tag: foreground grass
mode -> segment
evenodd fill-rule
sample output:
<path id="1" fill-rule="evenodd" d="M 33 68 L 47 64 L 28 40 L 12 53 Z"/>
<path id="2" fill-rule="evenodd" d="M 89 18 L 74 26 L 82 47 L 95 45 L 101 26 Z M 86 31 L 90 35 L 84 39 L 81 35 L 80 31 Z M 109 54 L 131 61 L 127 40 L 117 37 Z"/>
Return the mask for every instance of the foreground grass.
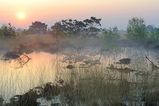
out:
<path id="1" fill-rule="evenodd" d="M 159 81 L 157 73 L 154 77 L 156 77 L 152 79 L 152 74 L 146 73 L 139 82 L 137 77 L 135 81 L 129 82 L 121 73 L 119 78 L 115 78 L 110 74 L 104 72 L 107 71 L 111 71 L 109 70 L 102 70 L 104 69 L 97 66 L 91 68 L 78 70 L 79 72 L 76 71 L 76 69 L 71 69 L 70 77 L 65 78 L 65 77 L 57 78 L 55 82 L 51 82 L 43 84 L 42 85 L 29 90 L 29 91 L 24 94 L 20 95 L 16 95 L 11 98 L 10 99 L 10 103 L 3 104 L 3 106 L 38 106 L 38 104 L 42 104 L 42 102 L 44 98 L 46 100 L 44 104 L 48 106 L 56 105 L 71 106 L 125 106 L 125 105 L 129 106 L 138 105 L 153 106 L 157 106 L 159 102 L 159 90 L 158 85 Z M 0 99 L 1 104 L 2 106 L 3 98 Z M 74 73 L 78 72 L 78 76 Z"/>

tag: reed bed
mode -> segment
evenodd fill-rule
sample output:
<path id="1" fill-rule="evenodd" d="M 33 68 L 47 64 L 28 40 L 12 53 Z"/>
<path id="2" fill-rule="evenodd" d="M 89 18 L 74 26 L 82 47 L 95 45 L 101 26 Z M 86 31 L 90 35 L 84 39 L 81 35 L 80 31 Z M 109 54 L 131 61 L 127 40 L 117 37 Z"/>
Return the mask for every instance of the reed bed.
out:
<path id="1" fill-rule="evenodd" d="M 100 45 L 99 39 L 97 40 L 93 38 L 91 40 L 93 43 L 88 39 L 73 40 L 71 39 L 66 39 L 60 40 L 58 46 L 60 49 L 54 54 L 47 53 L 43 52 L 35 52 L 29 55 L 32 59 L 24 67 L 16 69 L 8 68 L 7 64 L 11 64 L 8 62 L 1 62 L 2 66 L 0 74 L 4 75 L 0 84 L 1 89 L 0 92 L 0 106 L 43 106 L 41 105 L 52 106 L 56 105 L 65 106 L 134 106 L 138 105 L 147 106 L 155 106 L 159 105 L 159 69 L 152 70 L 152 64 L 143 56 L 147 53 L 151 54 L 149 57 L 153 62 L 156 66 L 157 62 L 154 58 L 157 58 L 157 53 L 145 51 L 142 49 L 134 49 L 123 47 L 125 48 L 120 47 L 116 50 L 108 47 L 101 48 L 96 50 Z M 114 64 L 121 58 L 129 56 L 132 60 L 132 64 L 128 65 Z M 34 58 L 38 59 L 38 61 L 44 61 L 36 66 Z M 46 62 L 45 58 L 38 57 L 43 53 L 42 57 L 46 57 L 53 60 L 48 60 Z M 18 90 L 24 88 L 24 86 L 28 90 L 23 90 L 19 94 Z M 43 42 L 40 36 L 37 41 Z M 13 93 L 12 97 L 6 96 Z M 35 41 L 32 36 L 30 40 Z M 77 44 L 82 41 L 82 44 Z M 22 80 L 22 77 L 27 78 Z M 68 65 L 73 67 L 67 67 Z M 11 77 L 14 80 L 10 80 Z M 136 52 L 131 52 L 134 50 Z M 3 88 L 6 87 L 6 90 Z"/>

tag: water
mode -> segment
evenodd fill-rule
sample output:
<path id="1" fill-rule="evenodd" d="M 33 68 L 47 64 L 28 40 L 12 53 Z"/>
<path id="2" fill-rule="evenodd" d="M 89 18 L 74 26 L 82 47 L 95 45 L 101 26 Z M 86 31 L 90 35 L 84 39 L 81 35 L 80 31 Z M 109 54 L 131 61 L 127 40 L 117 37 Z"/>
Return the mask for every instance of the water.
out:
<path id="1" fill-rule="evenodd" d="M 115 79 L 119 79 L 121 75 L 120 71 L 114 70 L 110 70 L 106 67 L 110 67 L 110 65 L 112 65 L 117 68 L 124 68 L 128 67 L 129 68 L 137 71 L 124 74 L 123 76 L 131 82 L 136 80 L 138 78 L 142 80 L 142 76 L 141 74 L 139 78 L 137 74 L 138 73 L 152 72 L 150 63 L 145 57 L 146 54 L 154 64 L 158 65 L 159 59 L 158 51 L 149 51 L 142 48 L 121 48 L 120 50 L 116 50 L 106 51 L 102 53 L 101 54 L 100 49 L 95 48 L 87 49 L 89 48 L 78 51 L 77 51 L 73 49 L 64 49 L 57 53 L 53 54 L 48 53 L 44 52 L 34 52 L 26 55 L 31 58 L 27 63 L 22 66 L 21 66 L 17 60 L 10 60 L 8 61 L 0 60 L 0 76 L 1 80 L 0 85 L 0 94 L 4 99 L 8 99 L 12 97 L 13 95 L 22 94 L 35 87 L 40 86 L 48 82 L 53 82 L 58 78 L 65 78 L 70 77 L 70 73 L 75 72 L 72 74 L 76 74 L 76 78 L 80 78 L 83 74 L 87 73 L 86 72 L 82 70 L 91 69 L 95 68 L 93 67 L 98 67 L 98 68 L 103 70 L 105 72 L 102 74 L 109 74 Z M 132 60 L 130 65 L 122 65 L 116 64 L 114 63 L 123 58 L 127 58 L 128 57 L 132 59 L 130 60 Z M 72 72 L 71 70 L 66 68 L 69 64 L 73 65 L 75 67 Z M 84 63 L 84 61 L 90 61 L 91 59 L 91 63 L 87 64 Z M 1 52 L 1 57 L 6 52 L 4 51 Z"/>
<path id="2" fill-rule="evenodd" d="M 56 55 L 52 55 L 48 53 L 41 52 L 39 53 L 34 52 L 30 54 L 27 55 L 32 59 L 29 62 L 21 67 L 18 66 L 20 66 L 17 60 L 1 61 L 0 62 L 0 68 L 1 66 L 0 72 L 1 84 L 0 82 L 1 91 L 0 91 L 2 96 L 5 96 L 5 98 L 9 98 L 14 95 L 17 94 L 21 94 L 28 91 L 30 89 L 37 86 L 40 86 L 42 83 L 51 82 L 55 80 L 55 67 L 53 67 L 53 64 L 55 64 L 54 60 L 56 59 Z"/>

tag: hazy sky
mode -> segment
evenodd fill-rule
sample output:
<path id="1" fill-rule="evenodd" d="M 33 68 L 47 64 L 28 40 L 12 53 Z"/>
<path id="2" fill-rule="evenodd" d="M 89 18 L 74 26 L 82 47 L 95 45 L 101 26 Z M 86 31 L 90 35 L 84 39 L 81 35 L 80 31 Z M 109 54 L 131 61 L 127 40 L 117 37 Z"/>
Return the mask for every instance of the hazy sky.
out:
<path id="1" fill-rule="evenodd" d="M 63 19 L 67 19 L 69 18 L 73 19 L 82 20 L 89 18 L 92 16 L 103 19 L 101 20 L 102 27 L 108 28 L 111 27 L 116 26 L 120 29 L 126 29 L 129 18 L 130 19 L 133 17 L 140 17 L 144 19 L 146 23 L 146 25 L 150 24 L 159 27 L 159 13 L 158 15 L 159 7 L 159 0 L 0 0 L 0 27 L 2 24 L 6 24 L 10 22 L 12 26 L 24 28 L 28 28 L 31 24 L 32 22 L 37 21 L 45 22 L 45 23 L 50 26 L 55 24 L 54 23 Z M 20 19 L 18 16 L 19 12 L 24 14 L 24 18 Z"/>

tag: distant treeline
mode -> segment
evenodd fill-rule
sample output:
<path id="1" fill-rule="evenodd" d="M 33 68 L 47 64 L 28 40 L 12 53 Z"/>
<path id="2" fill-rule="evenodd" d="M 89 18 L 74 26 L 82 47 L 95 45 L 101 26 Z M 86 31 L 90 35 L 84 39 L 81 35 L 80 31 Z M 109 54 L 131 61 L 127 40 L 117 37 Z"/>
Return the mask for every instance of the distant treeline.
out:
<path id="1" fill-rule="evenodd" d="M 94 17 L 90 17 L 90 19 L 86 19 L 82 21 L 70 19 L 60 20 L 62 21 L 57 22 L 49 28 L 48 29 L 48 25 L 39 21 L 32 22 L 28 29 L 21 29 L 19 28 L 17 29 L 10 24 L 12 23 L 10 23 L 7 25 L 2 25 L 0 29 L 0 37 L 3 38 L 14 38 L 18 36 L 21 36 L 31 34 L 37 34 L 35 35 L 44 34 L 50 34 L 55 37 L 59 37 L 57 36 L 64 37 L 98 37 L 100 34 L 105 36 L 105 38 L 115 38 L 120 34 L 117 27 L 109 28 L 110 29 L 101 28 L 101 19 L 99 18 Z M 126 31 L 124 31 L 124 35 L 133 40 L 141 42 L 152 43 L 157 42 L 159 39 L 159 29 L 152 25 L 145 25 L 145 23 L 144 19 L 136 17 L 134 17 L 129 20 L 128 19 L 128 23 Z"/>
<path id="2" fill-rule="evenodd" d="M 16 27 L 11 26 L 11 23 L 10 23 L 7 25 L 3 25 L 0 29 L 0 35 L 6 37 L 14 37 L 19 35 L 34 34 L 52 34 L 54 36 L 66 36 L 66 37 L 70 36 L 74 36 L 76 37 L 80 35 L 96 36 L 97 34 L 100 30 L 101 22 L 100 24 L 101 19 L 97 19 L 96 17 L 91 17 L 90 19 L 86 19 L 82 21 L 79 21 L 75 19 L 74 20 L 70 19 L 62 20 L 58 22 L 57 22 L 50 28 L 48 28 L 48 25 L 39 21 L 32 22 L 32 23 L 29 27 L 29 28 L 24 30 L 19 28 L 19 29 L 14 28 Z M 14 35 L 13 33 L 14 31 Z"/>

